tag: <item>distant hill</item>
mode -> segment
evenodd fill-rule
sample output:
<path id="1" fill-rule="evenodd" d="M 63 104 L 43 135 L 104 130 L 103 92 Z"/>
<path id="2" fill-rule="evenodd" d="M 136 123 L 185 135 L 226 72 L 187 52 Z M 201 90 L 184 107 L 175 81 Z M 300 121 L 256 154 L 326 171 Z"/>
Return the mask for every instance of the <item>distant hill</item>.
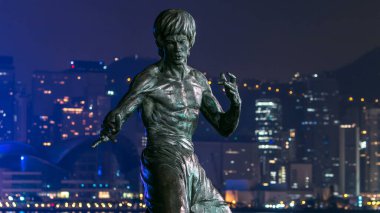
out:
<path id="1" fill-rule="evenodd" d="M 353 62 L 334 71 L 327 72 L 330 76 L 334 78 L 338 81 L 341 94 L 349 96 L 358 97 L 363 97 L 369 99 L 380 98 L 380 47 L 378 47 L 373 49 L 359 58 Z"/>

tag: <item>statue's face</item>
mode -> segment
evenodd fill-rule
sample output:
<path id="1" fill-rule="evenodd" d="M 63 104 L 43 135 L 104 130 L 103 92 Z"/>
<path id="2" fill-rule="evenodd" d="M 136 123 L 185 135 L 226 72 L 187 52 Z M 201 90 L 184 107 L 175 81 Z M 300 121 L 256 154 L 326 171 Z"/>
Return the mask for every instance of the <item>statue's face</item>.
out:
<path id="1" fill-rule="evenodd" d="M 164 57 L 165 61 L 169 63 L 172 63 L 176 65 L 186 65 L 188 56 L 190 51 L 190 44 L 188 39 L 187 36 L 180 34 L 176 34 L 174 35 L 170 35 L 165 38 L 163 43 Z"/>

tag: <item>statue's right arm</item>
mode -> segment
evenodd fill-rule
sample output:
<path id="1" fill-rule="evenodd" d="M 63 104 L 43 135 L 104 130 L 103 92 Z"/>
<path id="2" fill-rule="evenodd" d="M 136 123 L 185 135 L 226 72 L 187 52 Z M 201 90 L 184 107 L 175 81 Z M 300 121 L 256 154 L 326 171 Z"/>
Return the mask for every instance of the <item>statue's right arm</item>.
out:
<path id="1" fill-rule="evenodd" d="M 146 96 L 152 89 L 155 83 L 155 79 L 151 72 L 145 71 L 136 76 L 132 82 L 129 90 L 120 101 L 117 106 L 111 111 L 107 115 L 103 122 L 102 129 L 103 127 L 102 133 L 111 137 L 116 135 L 120 130 L 123 124 L 127 119 L 142 103 Z"/>

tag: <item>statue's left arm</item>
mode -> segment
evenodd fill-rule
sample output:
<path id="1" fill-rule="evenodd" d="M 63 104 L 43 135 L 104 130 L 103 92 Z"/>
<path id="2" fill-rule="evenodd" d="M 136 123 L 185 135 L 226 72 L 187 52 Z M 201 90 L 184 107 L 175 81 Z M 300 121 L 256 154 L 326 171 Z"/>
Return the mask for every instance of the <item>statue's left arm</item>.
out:
<path id="1" fill-rule="evenodd" d="M 224 112 L 218 101 L 212 93 L 210 86 L 207 83 L 202 85 L 204 85 L 204 89 L 202 99 L 201 111 L 206 118 L 218 132 L 222 135 L 226 137 L 232 134 L 236 128 L 238 124 L 241 110 L 241 101 L 236 83 L 236 78 L 233 74 L 228 73 L 230 80 L 227 80 L 224 74 L 221 75 L 222 81 L 219 83 L 224 85 L 226 94 L 230 101 L 230 107 L 228 111 Z"/>

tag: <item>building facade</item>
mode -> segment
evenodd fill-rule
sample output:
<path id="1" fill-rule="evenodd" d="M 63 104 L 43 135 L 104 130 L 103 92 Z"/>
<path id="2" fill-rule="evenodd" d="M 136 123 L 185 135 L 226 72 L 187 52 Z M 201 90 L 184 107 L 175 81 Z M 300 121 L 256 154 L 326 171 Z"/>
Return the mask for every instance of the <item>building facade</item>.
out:
<path id="1" fill-rule="evenodd" d="M 14 113 L 15 98 L 14 83 L 15 85 L 14 73 L 13 58 L 8 56 L 0 56 L 0 88 L 1 86 L 0 93 L 0 141 L 13 140 L 14 132 L 14 128 L 15 128 L 14 124 L 17 119 Z"/>

